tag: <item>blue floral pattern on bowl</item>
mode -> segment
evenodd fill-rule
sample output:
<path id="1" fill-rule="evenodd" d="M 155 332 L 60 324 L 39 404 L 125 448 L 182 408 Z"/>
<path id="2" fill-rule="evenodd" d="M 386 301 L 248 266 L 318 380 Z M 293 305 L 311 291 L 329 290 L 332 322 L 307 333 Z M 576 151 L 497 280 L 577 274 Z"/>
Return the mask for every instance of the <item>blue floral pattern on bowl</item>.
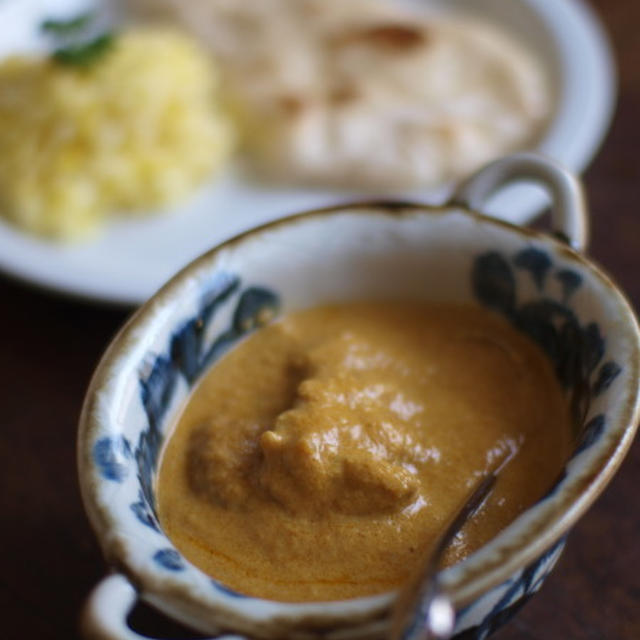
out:
<path id="1" fill-rule="evenodd" d="M 497 251 L 491 251 L 478 256 L 474 263 L 472 275 L 473 289 L 476 298 L 484 305 L 502 314 L 519 330 L 527 335 L 542 348 L 554 365 L 556 376 L 564 388 L 568 390 L 572 417 L 580 435 L 576 455 L 594 443 L 602 432 L 606 419 L 601 413 L 585 424 L 592 398 L 604 392 L 621 372 L 623 367 L 613 360 L 607 360 L 596 370 L 606 354 L 606 341 L 598 324 L 592 321 L 582 326 L 570 305 L 570 299 L 583 282 L 580 274 L 567 268 L 554 269 L 554 264 L 548 253 L 534 247 L 526 247 L 510 258 Z M 518 290 L 515 269 L 521 269 L 529 274 L 540 294 L 539 299 L 518 304 Z M 545 293 L 545 286 L 550 273 L 562 284 L 562 300 L 556 300 Z"/>
<path id="2" fill-rule="evenodd" d="M 243 336 L 268 322 L 278 313 L 279 297 L 271 291 L 260 287 L 249 287 L 242 291 L 233 313 L 231 326 L 220 334 L 211 345 L 204 345 L 204 333 L 215 312 L 240 286 L 240 278 L 224 274 L 214 288 L 196 316 L 183 323 L 171 337 L 169 353 L 157 355 L 149 365 L 149 374 L 140 377 L 140 396 L 147 420 L 147 426 L 141 433 L 134 453 L 126 437 L 102 438 L 94 446 L 94 461 L 106 481 L 122 482 L 129 471 L 123 461 L 135 458 L 137 476 L 140 488 L 136 501 L 130 504 L 131 510 L 142 524 L 160 533 L 153 484 L 164 440 L 162 425 L 170 405 L 178 376 L 182 376 L 190 387 L 196 382 L 200 374 Z M 171 546 L 155 551 L 152 558 L 158 565 L 173 573 L 184 568 L 184 561 L 178 551 Z M 215 587 L 230 595 L 241 596 L 212 580 Z"/>

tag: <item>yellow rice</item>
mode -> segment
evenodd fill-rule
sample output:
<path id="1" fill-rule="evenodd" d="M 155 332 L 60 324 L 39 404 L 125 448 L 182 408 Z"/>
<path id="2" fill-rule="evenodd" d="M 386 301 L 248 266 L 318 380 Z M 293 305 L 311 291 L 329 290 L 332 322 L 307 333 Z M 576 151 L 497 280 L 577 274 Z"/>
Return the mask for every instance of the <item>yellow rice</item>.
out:
<path id="1" fill-rule="evenodd" d="M 11 58 L 0 64 L 0 213 L 27 231 L 63 238 L 79 237 L 95 229 L 108 214 L 117 211 L 143 211 L 175 203 L 224 162 L 232 147 L 232 130 L 216 104 L 217 75 L 208 56 L 189 38 L 171 29 L 134 30 L 118 36 L 111 50 L 87 68 L 65 66 L 47 59 Z"/>

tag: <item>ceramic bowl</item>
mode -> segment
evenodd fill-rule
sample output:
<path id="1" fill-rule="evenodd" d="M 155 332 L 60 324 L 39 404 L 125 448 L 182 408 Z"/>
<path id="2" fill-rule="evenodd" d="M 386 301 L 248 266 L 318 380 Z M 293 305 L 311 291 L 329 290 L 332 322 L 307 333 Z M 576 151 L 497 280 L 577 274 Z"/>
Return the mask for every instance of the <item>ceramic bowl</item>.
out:
<path id="1" fill-rule="evenodd" d="M 425 298 L 434 301 L 475 302 L 497 312 L 539 344 L 551 360 L 569 401 L 575 424 L 575 445 L 572 455 L 549 493 L 483 548 L 442 574 L 442 582 L 457 610 L 456 639 L 484 639 L 538 589 L 561 552 L 568 531 L 608 483 L 629 447 L 639 415 L 640 336 L 634 315 L 623 295 L 603 272 L 580 254 L 587 240 L 587 227 L 581 189 L 575 178 L 545 159 L 532 154 L 519 154 L 492 163 L 460 187 L 450 203 L 441 207 L 385 202 L 353 204 L 302 214 L 258 228 L 217 246 L 185 268 L 134 314 L 108 348 L 91 382 L 81 415 L 78 448 L 80 482 L 86 509 L 106 557 L 114 570 L 91 594 L 83 619 L 88 637 L 140 639 L 126 624 L 127 612 L 139 597 L 177 620 L 207 634 L 237 633 L 256 638 L 376 639 L 385 637 L 394 593 L 330 603 L 281 603 L 240 595 L 192 566 L 163 534 L 155 509 L 155 479 L 162 450 L 178 411 L 203 371 L 267 317 L 323 303 L 359 299 Z M 503 184 L 530 177 L 544 184 L 553 196 L 556 234 L 543 234 L 492 219 L 477 212 L 486 198 Z"/>

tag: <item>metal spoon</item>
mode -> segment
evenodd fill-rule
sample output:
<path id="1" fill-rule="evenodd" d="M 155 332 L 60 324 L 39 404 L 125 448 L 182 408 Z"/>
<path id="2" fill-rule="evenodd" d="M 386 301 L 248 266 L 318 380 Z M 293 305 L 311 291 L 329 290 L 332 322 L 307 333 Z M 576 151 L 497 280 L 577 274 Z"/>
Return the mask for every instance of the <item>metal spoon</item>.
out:
<path id="1" fill-rule="evenodd" d="M 465 523 L 481 505 L 495 484 L 498 469 L 485 475 L 457 513 L 438 541 L 433 552 L 428 555 L 413 577 L 401 591 L 392 612 L 390 640 L 445 640 L 451 637 L 455 624 L 455 611 L 448 597 L 440 589 L 438 569 L 443 555 L 453 539 Z"/>

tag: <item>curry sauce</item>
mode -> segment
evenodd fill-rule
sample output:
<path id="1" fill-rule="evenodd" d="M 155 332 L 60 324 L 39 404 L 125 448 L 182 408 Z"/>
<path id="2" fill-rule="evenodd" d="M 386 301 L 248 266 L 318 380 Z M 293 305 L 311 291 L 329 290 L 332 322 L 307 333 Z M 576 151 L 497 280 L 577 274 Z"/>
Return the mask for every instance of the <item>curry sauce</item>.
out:
<path id="1" fill-rule="evenodd" d="M 400 586 L 484 472 L 502 464 L 499 482 L 481 509 L 457 536 L 446 557 L 447 564 L 455 563 L 485 543 L 546 492 L 569 455 L 571 430 L 565 400 L 547 359 L 536 345 L 495 314 L 471 305 L 436 305 L 413 302 L 364 302 L 321 307 L 293 313 L 247 338 L 206 373 L 186 405 L 164 452 L 158 482 L 158 507 L 162 528 L 188 560 L 227 586 L 245 594 L 285 601 L 322 601 L 380 593 Z"/>

